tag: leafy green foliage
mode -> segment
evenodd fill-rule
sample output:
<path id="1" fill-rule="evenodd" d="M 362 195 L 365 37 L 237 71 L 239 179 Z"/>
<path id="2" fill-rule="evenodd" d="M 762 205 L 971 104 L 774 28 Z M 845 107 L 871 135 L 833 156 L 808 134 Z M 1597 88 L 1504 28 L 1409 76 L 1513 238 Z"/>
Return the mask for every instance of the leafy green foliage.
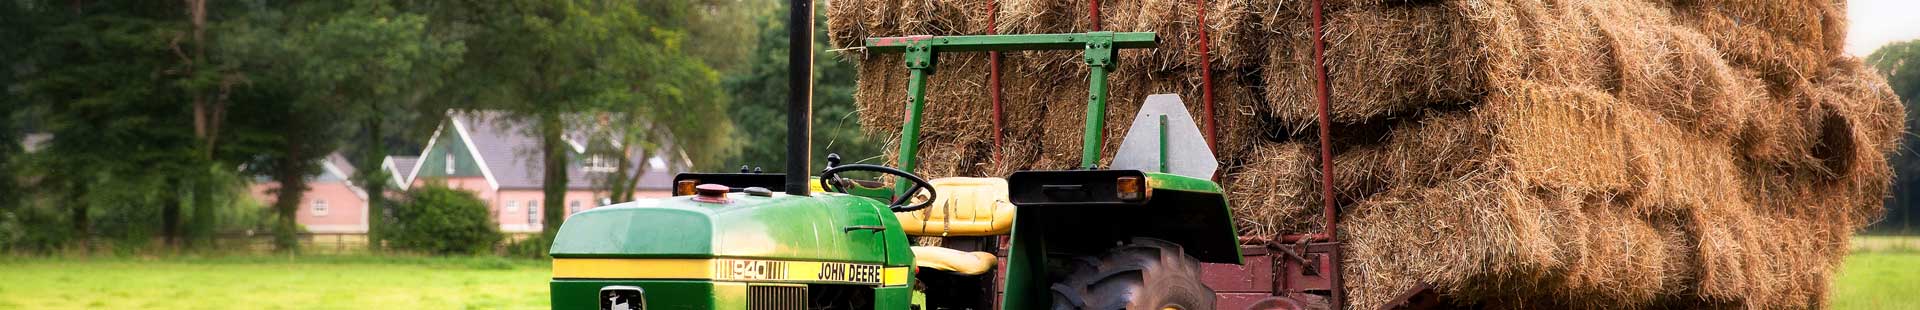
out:
<path id="1" fill-rule="evenodd" d="M 1920 223 L 1920 190 L 1920 139 L 1907 135 L 1893 160 L 1896 177 L 1892 196 L 1888 198 L 1886 218 L 1869 229 L 1878 231 L 1911 233 L 1916 232 L 1914 225 Z M 1906 107 L 1905 127 L 1911 129 L 1920 128 L 1920 111 L 1914 104 L 1920 101 L 1920 40 L 1889 44 L 1875 51 L 1866 58 L 1866 63 L 1883 76 Z"/>
<path id="2" fill-rule="evenodd" d="M 529 238 L 510 242 L 506 247 L 506 256 L 513 258 L 525 258 L 544 259 L 548 258 L 551 242 L 537 238 Z"/>
<path id="3" fill-rule="evenodd" d="M 398 204 L 395 213 L 394 233 L 391 240 L 397 248 L 436 254 L 476 254 L 489 253 L 503 238 L 485 203 L 470 192 L 448 188 L 442 185 L 430 184 L 409 191 L 406 202 Z"/>
<path id="4" fill-rule="evenodd" d="M 0 213 L 21 232 L 0 236 L 8 244 L 32 248 L 94 248 L 89 239 L 131 245 L 204 244 L 219 232 L 264 228 L 277 235 L 281 247 L 291 250 L 300 231 L 293 218 L 308 179 L 319 172 L 318 160 L 337 151 L 348 154 L 361 174 L 353 177 L 379 211 L 390 176 L 378 167 L 391 145 L 400 150 L 421 145 L 448 110 L 507 110 L 534 122 L 543 146 L 522 152 L 547 152 L 546 172 L 578 159 L 563 150 L 560 133 L 591 126 L 613 128 L 598 153 L 639 156 L 667 145 L 692 162 L 718 162 L 732 150 L 732 124 L 725 114 L 731 101 L 721 77 L 744 69 L 757 25 L 743 21 L 776 8 L 767 0 L 614 1 L 604 0 L 267 1 L 9 0 L 0 2 L 0 48 L 0 141 L 0 176 L 0 196 Z M 260 182 L 278 183 L 263 214 L 238 190 Z M 45 147 L 29 155 L 12 143 L 27 132 L 55 136 Z M 549 205 L 556 205 L 567 175 L 548 175 Z M 561 208 L 550 208 L 548 228 L 558 228 Z M 645 167 L 623 166 L 619 176 L 637 176 Z M 372 224 L 376 239 L 383 228 L 377 215 Z"/>
<path id="5" fill-rule="evenodd" d="M 20 93 L 18 118 L 34 120 L 33 130 L 56 136 L 39 152 L 16 159 L 20 175 L 37 176 L 26 186 L 48 198 L 36 200 L 37 207 L 61 212 L 76 236 L 100 236 L 123 245 L 143 244 L 159 232 L 177 233 L 184 191 L 170 184 L 196 175 L 207 163 L 196 150 L 197 142 L 183 102 L 189 89 L 197 87 L 209 76 L 185 73 L 175 42 L 185 22 L 157 3 L 99 3 L 69 8 L 65 2 L 35 1 L 14 4 L 50 17 L 41 19 L 24 51 L 16 51 L 15 80 L 8 88 Z"/>
<path id="6" fill-rule="evenodd" d="M 702 162 L 709 171 L 731 171 L 741 165 L 762 167 L 769 171 L 783 171 L 786 157 L 786 108 L 788 75 L 786 53 L 787 41 L 784 10 L 772 10 L 756 18 L 760 31 L 753 53 L 747 60 L 747 73 L 732 75 L 726 82 L 727 90 L 736 96 L 734 109 L 728 114 L 734 124 L 752 124 L 741 128 L 734 145 L 739 151 L 727 160 Z M 856 74 L 851 62 L 838 60 L 827 49 L 823 26 L 816 26 L 814 107 L 812 138 L 813 170 L 824 169 L 826 154 L 837 153 L 848 162 L 884 162 L 882 147 L 885 142 L 862 134 L 857 107 L 853 102 Z M 825 21 L 824 17 L 816 17 L 816 21 Z"/>
<path id="7" fill-rule="evenodd" d="M 1868 64 L 1888 79 L 1889 84 L 1905 103 L 1920 98 L 1920 40 L 1911 40 L 1887 45 L 1875 51 L 1865 59 Z"/>
<path id="8" fill-rule="evenodd" d="M 689 155 L 713 154 L 707 142 L 727 138 L 730 127 L 717 116 L 727 105 L 717 85 L 718 75 L 699 58 L 687 54 L 685 21 L 694 19 L 700 7 L 687 1 L 514 0 L 506 1 L 457 1 L 453 3 L 418 3 L 407 8 L 429 13 L 430 27 L 465 43 L 466 51 L 450 76 L 456 79 L 439 93 L 442 97 L 471 103 L 467 108 L 507 109 L 530 121 L 529 133 L 540 138 L 538 149 L 520 151 L 542 154 L 544 205 L 562 205 L 568 181 L 565 166 L 574 161 L 562 135 L 572 129 L 610 119 L 606 124 L 632 126 L 618 130 L 624 146 L 666 142 L 656 138 L 667 134 Z M 550 237 L 563 219 L 562 208 L 545 209 L 546 236 Z M 607 115 L 611 118 L 577 117 L 583 115 Z"/>
<path id="9" fill-rule="evenodd" d="M 298 85 L 311 91 L 303 94 L 303 101 L 346 111 L 346 121 L 335 123 L 358 125 L 364 133 L 358 137 L 362 147 L 353 149 L 358 167 L 377 168 L 387 154 L 385 128 L 398 126 L 388 123 L 414 121 L 419 100 L 443 81 L 442 74 L 452 69 L 465 49 L 461 43 L 431 36 L 426 30 L 428 22 L 425 15 L 397 11 L 378 2 L 353 2 L 350 7 L 326 20 L 319 21 L 300 30 L 286 40 L 287 49 L 295 58 L 290 66 L 298 70 Z M 387 206 L 385 195 L 390 176 L 382 169 L 358 169 L 353 177 L 358 185 L 368 193 L 370 209 L 379 214 Z M 386 235 L 384 217 L 369 217 L 371 234 L 376 242 Z M 337 137 L 306 137 L 313 140 L 345 139 Z M 301 48 L 314 46 L 351 48 Z"/>

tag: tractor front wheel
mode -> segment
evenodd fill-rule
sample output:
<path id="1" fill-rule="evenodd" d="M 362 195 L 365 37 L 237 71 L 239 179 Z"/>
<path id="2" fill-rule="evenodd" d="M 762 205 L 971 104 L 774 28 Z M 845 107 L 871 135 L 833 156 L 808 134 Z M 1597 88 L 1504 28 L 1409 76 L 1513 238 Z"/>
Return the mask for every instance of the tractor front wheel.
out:
<path id="1" fill-rule="evenodd" d="M 1050 286 L 1053 297 L 1052 310 L 1098 309 L 1159 310 L 1165 309 L 1202 310 L 1214 309 L 1215 296 L 1212 290 L 1203 284 L 1200 277 L 1201 269 L 1199 262 L 1185 253 L 1180 245 L 1162 240 L 1147 238 L 1136 238 L 1129 244 L 1122 245 L 1096 256 L 1080 256 L 1067 263 L 1067 276 Z"/>

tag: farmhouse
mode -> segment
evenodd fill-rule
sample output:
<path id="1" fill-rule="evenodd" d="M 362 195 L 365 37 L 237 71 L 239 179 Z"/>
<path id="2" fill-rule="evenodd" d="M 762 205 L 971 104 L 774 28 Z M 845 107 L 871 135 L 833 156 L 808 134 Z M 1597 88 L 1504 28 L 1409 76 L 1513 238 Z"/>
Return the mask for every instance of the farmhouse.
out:
<path id="1" fill-rule="evenodd" d="M 450 187 L 472 191 L 489 204 L 502 231 L 513 233 L 537 232 L 542 230 L 541 209 L 549 207 L 563 207 L 568 215 L 610 203 L 605 191 L 594 183 L 616 171 L 617 160 L 587 156 L 587 144 L 592 130 L 573 131 L 566 135 L 569 153 L 567 194 L 563 206 L 543 206 L 543 170 L 538 138 L 524 121 L 513 119 L 504 111 L 454 112 L 438 128 L 418 157 L 391 157 L 386 166 L 396 170 L 405 167 L 407 172 L 394 174 L 405 178 L 403 189 L 431 182 L 440 182 Z M 668 197 L 672 175 L 692 166 L 681 153 L 669 146 L 659 148 L 643 159 L 639 154 L 628 155 L 630 163 L 644 170 L 637 185 L 636 198 Z"/>
<path id="2" fill-rule="evenodd" d="M 321 160 L 322 173 L 309 178 L 308 188 L 301 201 L 295 215 L 296 222 L 305 227 L 309 233 L 330 235 L 345 234 L 365 234 L 368 230 L 368 193 L 350 181 L 356 170 L 343 155 L 334 152 Z M 251 186 L 250 191 L 257 201 L 270 202 L 276 198 L 271 191 L 278 188 L 279 184 L 262 178 Z"/>
<path id="3" fill-rule="evenodd" d="M 393 195 L 413 187 L 434 182 L 473 192 L 487 203 L 502 231 L 510 233 L 540 232 L 543 227 L 542 210 L 550 206 L 543 205 L 543 171 L 537 138 L 524 123 L 502 112 L 453 112 L 437 129 L 417 156 L 394 155 L 386 157 L 378 167 L 391 174 Z M 365 234 L 368 230 L 367 193 L 350 181 L 356 170 L 341 154 L 333 154 L 322 160 L 323 172 L 313 177 L 295 218 L 313 234 Z M 613 202 L 603 187 L 595 183 L 616 172 L 617 160 L 587 156 L 587 144 L 592 131 L 583 130 L 566 135 L 571 163 L 567 166 L 569 179 L 564 207 L 566 216 Z M 642 158 L 641 153 L 629 156 L 630 163 L 644 170 L 640 175 L 635 198 L 668 197 L 672 175 L 692 166 L 681 153 L 670 147 L 662 147 Z M 262 180 L 251 187 L 258 201 L 273 201 L 268 191 L 278 187 L 278 183 Z"/>

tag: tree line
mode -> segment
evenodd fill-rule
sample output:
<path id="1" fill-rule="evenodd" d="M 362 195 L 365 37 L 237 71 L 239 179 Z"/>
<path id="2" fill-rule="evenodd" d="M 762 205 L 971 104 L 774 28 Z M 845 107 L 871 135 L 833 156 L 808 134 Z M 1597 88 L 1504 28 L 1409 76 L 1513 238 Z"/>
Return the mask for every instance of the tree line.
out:
<path id="1" fill-rule="evenodd" d="M 278 249 L 296 250 L 300 229 L 293 219 L 309 178 L 321 172 L 320 159 L 337 152 L 348 155 L 357 168 L 352 181 L 366 191 L 375 215 L 387 213 L 390 176 L 378 166 L 387 155 L 414 153 L 450 110 L 501 110 L 521 119 L 540 146 L 520 151 L 540 154 L 546 206 L 562 206 L 570 155 L 563 133 L 590 125 L 611 134 L 589 146 L 589 153 L 642 157 L 668 142 L 704 169 L 756 164 L 778 170 L 784 128 L 765 126 L 782 115 L 779 99 L 785 96 L 783 7 L 770 0 L 607 1 L 603 0 L 274 1 L 0 0 L 0 140 L 0 248 L 23 251 L 110 248 L 176 250 L 214 247 L 217 234 L 250 230 L 271 233 Z M 851 99 L 851 66 L 822 55 L 817 91 L 816 152 L 840 152 L 856 159 L 879 153 L 877 140 L 860 134 Z M 632 199 L 631 189 L 645 166 L 622 162 L 600 185 L 616 200 Z M 264 207 L 249 202 L 247 185 L 267 180 L 281 184 Z M 545 208 L 547 241 L 559 226 L 564 208 Z M 386 216 L 371 216 L 371 241 L 386 239 Z"/>
<path id="2" fill-rule="evenodd" d="M 1920 224 L 1920 139 L 1910 134 L 1904 136 L 1892 161 L 1896 177 L 1894 181 L 1892 194 L 1886 201 L 1887 212 L 1882 220 L 1869 227 L 1869 231 L 1884 233 L 1911 234 L 1920 232 L 1914 225 Z M 1889 44 L 1868 55 L 1865 60 L 1870 66 L 1888 80 L 1889 85 L 1905 107 L 1904 124 L 1908 131 L 1920 130 L 1920 107 L 1915 107 L 1913 103 L 1920 102 L 1920 39 Z"/>

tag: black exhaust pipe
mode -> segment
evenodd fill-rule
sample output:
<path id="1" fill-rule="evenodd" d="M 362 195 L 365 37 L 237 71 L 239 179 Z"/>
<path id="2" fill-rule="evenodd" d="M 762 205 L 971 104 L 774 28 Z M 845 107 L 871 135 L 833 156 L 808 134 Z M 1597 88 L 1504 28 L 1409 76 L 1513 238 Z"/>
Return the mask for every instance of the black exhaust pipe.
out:
<path id="1" fill-rule="evenodd" d="M 789 0 L 790 11 L 787 24 L 789 36 L 789 75 L 787 164 L 785 178 L 785 192 L 790 195 L 808 196 L 810 192 L 807 182 L 810 172 L 810 112 L 812 76 L 813 11 L 810 0 Z"/>

